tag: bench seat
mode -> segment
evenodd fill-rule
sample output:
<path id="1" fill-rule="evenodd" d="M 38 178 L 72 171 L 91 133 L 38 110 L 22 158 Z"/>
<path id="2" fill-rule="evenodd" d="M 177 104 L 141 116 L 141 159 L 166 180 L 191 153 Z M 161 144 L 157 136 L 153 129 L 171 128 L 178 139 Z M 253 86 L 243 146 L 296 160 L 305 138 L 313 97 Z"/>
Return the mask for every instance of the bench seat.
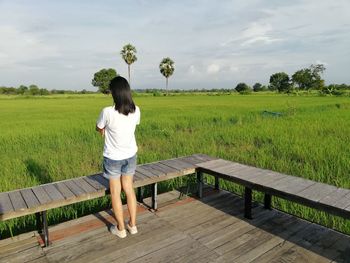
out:
<path id="1" fill-rule="evenodd" d="M 275 196 L 292 201 L 345 218 L 350 219 L 350 190 L 298 177 L 284 174 L 268 170 L 241 164 L 221 159 L 211 160 L 197 165 L 199 171 L 213 175 L 233 182 L 242 185 L 246 188 L 246 192 L 245 197 L 247 201 L 251 200 L 251 190 L 256 190 L 265 193 L 265 206 L 269 208 L 271 200 L 271 196 Z M 246 217 L 251 217 L 249 207 L 246 207 Z"/>
<path id="2" fill-rule="evenodd" d="M 350 219 L 350 190 L 306 179 L 259 168 L 201 154 L 194 155 L 138 165 L 134 178 L 134 187 L 138 189 L 138 200 L 142 203 L 142 187 L 151 185 L 152 208 L 157 210 L 157 183 L 185 175 L 197 173 L 198 197 L 202 197 L 203 177 L 204 172 L 215 177 L 215 188 L 219 190 L 219 179 L 227 180 L 244 186 L 245 210 L 244 214 L 246 218 L 252 218 L 251 212 L 252 208 L 252 190 L 259 191 L 265 193 L 264 202 L 265 208 L 271 209 L 271 197 L 275 196 L 349 219 Z M 95 174 L 37 186 L 13 191 L 0 193 L 0 221 L 4 221 L 9 219 L 36 213 L 38 229 L 42 231 L 46 247 L 49 245 L 48 228 L 46 213 L 47 210 L 104 196 L 109 194 L 109 181 L 100 174 Z"/>
<path id="3" fill-rule="evenodd" d="M 109 181 L 99 174 L 86 176 L 45 184 L 33 187 L 0 193 L 0 221 L 4 221 L 10 219 L 35 213 L 84 201 L 104 196 L 109 193 Z M 196 164 L 214 159 L 206 155 L 199 154 L 195 154 L 190 156 L 160 161 L 146 164 L 138 165 L 136 171 L 134 178 L 134 187 L 137 188 L 148 185 L 154 184 L 158 182 L 194 173 L 196 172 Z"/>

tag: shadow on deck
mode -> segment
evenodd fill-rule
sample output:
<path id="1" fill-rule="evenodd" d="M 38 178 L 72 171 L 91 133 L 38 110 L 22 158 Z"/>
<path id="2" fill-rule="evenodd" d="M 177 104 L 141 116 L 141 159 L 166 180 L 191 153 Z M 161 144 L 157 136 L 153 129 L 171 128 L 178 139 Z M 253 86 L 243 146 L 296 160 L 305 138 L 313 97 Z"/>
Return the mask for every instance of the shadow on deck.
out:
<path id="1" fill-rule="evenodd" d="M 159 208 L 155 213 L 143 205 L 138 205 L 138 225 L 139 233 L 133 236 L 129 235 L 124 239 L 120 239 L 108 233 L 108 226 L 114 221 L 109 210 L 61 224 L 50 228 L 52 243 L 50 247 L 44 249 L 39 245 L 41 241 L 37 233 L 28 233 L 11 239 L 0 241 L 0 262 L 61 262 L 65 261 L 76 262 L 282 262 L 350 262 L 350 237 L 340 233 L 275 210 L 265 210 L 261 205 L 255 205 L 253 212 L 254 218 L 250 220 L 243 219 L 243 199 L 225 191 L 218 192 L 209 187 L 204 190 L 204 197 L 200 200 L 190 197 L 179 199 L 180 193 L 176 191 L 165 193 L 158 196 Z M 127 219 L 127 207 L 124 213 Z M 151 201 L 146 199 L 144 203 Z"/>

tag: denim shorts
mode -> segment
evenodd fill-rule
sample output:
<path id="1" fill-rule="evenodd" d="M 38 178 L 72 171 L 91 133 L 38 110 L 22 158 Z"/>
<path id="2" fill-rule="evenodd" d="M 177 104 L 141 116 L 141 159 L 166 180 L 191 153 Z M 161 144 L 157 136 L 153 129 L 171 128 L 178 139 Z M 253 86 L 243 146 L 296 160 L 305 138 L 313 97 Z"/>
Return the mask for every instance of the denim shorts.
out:
<path id="1" fill-rule="evenodd" d="M 113 160 L 106 157 L 103 158 L 103 176 L 108 179 L 113 178 L 118 178 L 123 175 L 133 175 L 135 174 L 137 158 L 137 157 L 136 153 L 135 155 L 127 159 L 121 160 Z"/>

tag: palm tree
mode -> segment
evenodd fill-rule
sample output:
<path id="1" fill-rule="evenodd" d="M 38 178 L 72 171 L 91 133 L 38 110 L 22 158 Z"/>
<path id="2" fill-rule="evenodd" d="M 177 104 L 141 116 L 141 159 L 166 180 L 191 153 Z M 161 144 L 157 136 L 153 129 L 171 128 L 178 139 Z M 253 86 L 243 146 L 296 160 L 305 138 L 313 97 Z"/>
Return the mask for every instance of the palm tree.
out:
<path id="1" fill-rule="evenodd" d="M 136 61 L 137 61 L 136 52 L 137 54 L 136 48 L 132 45 L 130 43 L 126 45 L 125 45 L 121 51 L 120 53 L 125 62 L 128 64 L 128 75 L 129 85 L 130 83 L 130 65 Z"/>
<path id="2" fill-rule="evenodd" d="M 163 58 L 159 65 L 159 68 L 161 73 L 166 79 L 166 88 L 168 94 L 168 78 L 173 74 L 175 69 L 174 65 L 174 61 L 168 57 L 164 58 Z"/>

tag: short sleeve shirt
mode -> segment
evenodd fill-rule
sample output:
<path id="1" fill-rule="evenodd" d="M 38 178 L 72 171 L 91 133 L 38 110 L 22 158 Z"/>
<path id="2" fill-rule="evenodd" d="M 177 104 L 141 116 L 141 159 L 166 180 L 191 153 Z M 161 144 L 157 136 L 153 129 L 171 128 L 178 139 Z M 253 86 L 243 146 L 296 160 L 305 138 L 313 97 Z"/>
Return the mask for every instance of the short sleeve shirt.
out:
<path id="1" fill-rule="evenodd" d="M 136 125 L 140 124 L 140 110 L 138 106 L 136 106 L 135 112 L 127 115 L 120 113 L 116 110 L 114 106 L 110 106 L 103 109 L 100 114 L 96 124 L 99 129 L 105 129 L 105 141 L 104 145 L 103 156 L 113 160 L 122 160 L 127 159 L 133 156 L 137 153 L 138 148 L 136 143 L 135 134 Z"/>

